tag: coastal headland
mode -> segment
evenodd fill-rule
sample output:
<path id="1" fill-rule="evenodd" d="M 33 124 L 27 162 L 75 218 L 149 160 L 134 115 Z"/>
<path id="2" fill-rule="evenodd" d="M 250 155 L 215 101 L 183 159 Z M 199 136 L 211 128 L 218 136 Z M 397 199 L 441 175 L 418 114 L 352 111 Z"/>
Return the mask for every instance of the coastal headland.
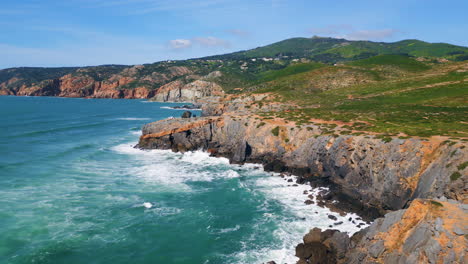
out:
<path id="1" fill-rule="evenodd" d="M 354 211 L 372 225 L 351 236 L 333 229 L 326 230 L 312 229 L 296 247 L 298 263 L 468 263 L 466 248 L 468 213 L 468 110 L 468 48 L 442 43 L 429 43 L 417 40 L 406 40 L 390 43 L 315 37 L 311 38 L 295 38 L 250 50 L 196 59 L 130 66 L 114 65 L 62 68 L 15 68 L 0 70 L 0 95 L 80 97 L 89 98 L 135 98 L 163 102 L 188 102 L 202 108 L 202 117 L 171 118 L 144 125 L 137 147 L 143 149 L 168 149 L 178 152 L 203 150 L 216 157 L 226 157 L 233 163 L 260 163 L 268 171 L 297 176 L 295 184 L 308 184 L 314 187 L 328 187 L 328 191 L 313 197 L 304 194 L 306 203 L 316 202 L 336 212 Z"/>

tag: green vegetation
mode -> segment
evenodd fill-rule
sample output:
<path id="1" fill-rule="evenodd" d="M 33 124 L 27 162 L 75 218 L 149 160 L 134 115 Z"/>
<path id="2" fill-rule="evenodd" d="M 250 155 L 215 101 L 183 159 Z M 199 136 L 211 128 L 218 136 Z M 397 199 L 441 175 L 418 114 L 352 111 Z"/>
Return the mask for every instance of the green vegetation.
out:
<path id="1" fill-rule="evenodd" d="M 428 65 L 410 58 L 411 57 L 400 55 L 380 55 L 366 59 L 356 61 L 349 63 L 349 65 L 365 67 L 366 68 L 370 68 L 378 66 L 390 66 L 397 67 L 403 70 L 412 71 L 422 71 L 430 69 Z"/>
<path id="2" fill-rule="evenodd" d="M 220 72 L 204 79 L 220 84 L 227 93 L 259 93 L 268 92 L 277 95 L 277 100 L 293 106 L 283 111 L 262 113 L 263 118 L 281 117 L 294 122 L 299 126 L 310 123 L 310 119 L 347 122 L 346 126 L 333 124 L 319 124 L 323 134 L 361 134 L 367 132 L 376 132 L 383 141 L 414 136 L 427 137 L 435 135 L 444 135 L 464 140 L 468 137 L 467 90 L 468 70 L 468 48 L 441 43 L 431 43 L 415 40 L 406 40 L 393 43 L 362 41 L 350 41 L 341 39 L 313 37 L 309 38 L 292 38 L 259 48 L 222 55 L 179 61 L 166 61 L 136 66 L 107 65 L 94 67 L 70 68 L 16 68 L 0 70 L 0 85 L 12 91 L 22 86 L 40 83 L 48 86 L 47 80 L 59 78 L 67 74 L 89 78 L 98 81 L 113 82 L 123 77 L 133 80 L 117 89 L 132 89 L 139 87 L 154 89 L 175 80 L 188 83 L 214 72 Z M 270 102 L 256 102 L 259 109 Z M 447 144 L 456 144 L 456 140 Z"/>
<path id="3" fill-rule="evenodd" d="M 26 84 L 24 85 L 29 85 L 43 81 L 49 79 L 55 79 L 67 74 L 69 74 L 77 70 L 79 68 L 75 67 L 49 68 L 32 67 L 23 67 L 19 68 L 15 68 L 0 70 L 0 84 L 8 81 L 13 78 L 17 78 L 20 79 L 17 85 L 22 86 L 20 85 Z"/>
<path id="4" fill-rule="evenodd" d="M 433 200 L 429 201 L 431 202 L 431 204 L 437 207 L 443 207 L 443 204 L 439 202 Z"/>
<path id="5" fill-rule="evenodd" d="M 361 60 L 348 65 L 323 67 L 306 72 L 282 77 L 264 84 L 254 86 L 249 89 L 258 92 L 272 92 L 281 95 L 281 102 L 295 102 L 298 106 L 286 112 L 275 113 L 279 116 L 300 123 L 307 123 L 311 118 L 329 120 L 334 120 L 355 123 L 349 129 L 374 132 L 396 136 L 399 132 L 412 136 L 428 137 L 434 135 L 445 135 L 457 138 L 468 136 L 468 107 L 466 103 L 468 99 L 467 81 L 468 73 L 464 69 L 468 64 L 467 62 L 457 63 L 432 64 L 419 62 L 407 57 L 399 55 L 383 55 L 376 58 Z"/>
<path id="6" fill-rule="evenodd" d="M 468 165 L 468 161 L 466 162 L 465 162 L 457 166 L 457 168 L 459 171 L 463 171 Z"/>
<path id="7" fill-rule="evenodd" d="M 263 72 L 259 75 L 261 76 L 257 82 L 259 83 L 274 80 L 279 78 L 296 74 L 313 70 L 325 66 L 324 64 L 318 63 L 297 63 L 287 67 L 280 70 Z"/>
<path id="8" fill-rule="evenodd" d="M 461 177 L 461 173 L 457 171 L 457 172 L 452 173 L 452 175 L 450 177 L 451 181 L 455 181 L 459 179 Z"/>
<path id="9" fill-rule="evenodd" d="M 391 43 L 364 41 L 352 41 L 341 39 L 317 37 L 311 38 L 293 38 L 285 40 L 262 47 L 250 50 L 237 52 L 229 54 L 207 57 L 211 59 L 236 59 L 234 60 L 254 58 L 270 57 L 306 58 L 326 63 L 334 63 L 342 61 L 349 61 L 367 58 L 383 54 L 401 54 L 419 57 L 430 57 L 445 58 L 455 60 L 463 60 L 468 54 L 468 48 L 442 43 L 429 43 L 417 40 L 407 40 Z"/>
<path id="10" fill-rule="evenodd" d="M 274 128 L 271 130 L 271 131 L 274 136 L 278 136 L 279 134 L 279 127 L 278 126 Z"/>

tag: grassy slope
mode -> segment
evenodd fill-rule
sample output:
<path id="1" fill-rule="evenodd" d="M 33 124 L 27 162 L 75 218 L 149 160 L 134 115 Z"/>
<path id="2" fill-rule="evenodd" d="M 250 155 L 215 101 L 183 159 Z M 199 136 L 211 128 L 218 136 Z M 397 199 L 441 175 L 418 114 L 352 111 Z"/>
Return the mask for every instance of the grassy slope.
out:
<path id="1" fill-rule="evenodd" d="M 433 59 L 423 62 L 416 61 L 410 56 L 423 56 L 456 60 L 468 55 L 468 48 L 441 43 L 432 44 L 416 40 L 408 40 L 392 43 L 385 43 L 325 38 L 293 38 L 256 49 L 217 56 L 169 63 L 162 62 L 146 65 L 135 74 L 137 80 L 122 88 L 130 88 L 144 84 L 145 77 L 156 73 L 167 74 L 171 66 L 184 66 L 190 68 L 195 75 L 202 76 L 216 70 L 222 71 L 223 75 L 215 79 L 227 92 L 238 93 L 244 91 L 271 92 L 281 95 L 282 100 L 297 104 L 300 108 L 279 115 L 300 123 L 307 122 L 312 118 L 358 122 L 348 130 L 361 130 L 392 134 L 403 133 L 420 136 L 445 135 L 460 137 L 468 137 L 467 102 L 467 62 L 434 63 Z M 97 80 L 104 80 L 113 74 L 119 73 L 128 66 L 109 65 L 83 68 L 20 68 L 0 70 L 0 83 L 14 77 L 23 78 L 21 82 L 32 83 L 47 79 L 57 78 L 69 73 L 89 76 Z M 321 62 L 293 62 L 294 58 L 306 58 Z M 257 58 L 283 56 L 280 60 L 266 61 Z M 151 88 L 158 88 L 162 83 L 147 85 Z M 337 66 L 330 65 L 337 61 L 344 63 Z M 352 131 L 342 131 L 339 133 L 352 133 Z"/>
<path id="2" fill-rule="evenodd" d="M 148 64 L 136 74 L 137 80 L 125 88 L 130 88 L 141 85 L 156 89 L 163 84 L 147 84 L 144 77 L 156 73 L 165 74 L 170 66 L 185 66 L 191 68 L 196 74 L 203 75 L 215 70 L 220 70 L 226 74 L 219 81 L 227 91 L 235 91 L 235 88 L 244 87 L 256 82 L 277 78 L 276 74 L 290 74 L 288 73 L 273 73 L 272 71 L 283 69 L 291 63 L 293 58 L 306 58 L 319 62 L 331 64 L 337 62 L 344 62 L 367 58 L 381 54 L 394 54 L 403 53 L 415 56 L 422 56 L 453 59 L 458 60 L 468 59 L 468 48 L 441 43 L 434 44 L 416 40 L 408 40 L 392 43 L 361 41 L 351 41 L 340 39 L 314 37 L 316 38 L 294 38 L 285 40 L 262 47 L 250 50 L 192 60 L 178 61 L 169 64 L 162 62 Z M 53 79 L 71 73 L 83 75 L 85 74 L 97 80 L 104 80 L 113 74 L 117 74 L 127 66 L 107 65 L 94 67 L 85 67 L 86 72 L 76 72 L 78 68 L 17 68 L 0 70 L 0 84 L 14 77 L 22 79 L 22 83 L 30 84 L 49 79 Z M 252 58 L 272 57 L 282 56 L 280 61 L 265 62 L 260 59 L 253 63 Z M 242 63 L 249 61 L 248 69 L 240 70 Z M 308 66 L 297 66 L 297 71 L 301 71 Z M 220 62 L 209 60 L 222 60 Z"/>
<path id="3" fill-rule="evenodd" d="M 344 39 L 324 38 L 294 38 L 285 40 L 262 47 L 260 47 L 250 50 L 237 52 L 229 54 L 207 57 L 213 59 L 244 59 L 264 57 L 275 57 L 280 55 L 301 58 L 309 58 L 318 61 L 330 63 L 366 58 L 382 54 L 406 54 L 414 56 L 436 57 L 440 58 L 455 59 L 459 57 L 468 55 L 468 48 L 444 43 L 429 43 L 417 40 L 405 40 L 392 43 L 364 41 L 349 41 Z"/>
<path id="4" fill-rule="evenodd" d="M 271 92 L 281 95 L 281 100 L 296 103 L 300 108 L 281 113 L 270 113 L 301 123 L 309 122 L 310 118 L 354 122 L 355 125 L 348 127 L 341 133 L 352 133 L 352 130 L 377 132 L 383 134 L 395 135 L 401 132 L 413 136 L 421 136 L 444 135 L 456 137 L 468 137 L 468 62 L 455 62 L 429 65 L 404 57 L 396 55 L 384 55 L 351 63 L 343 66 L 323 68 L 280 78 L 252 88 L 259 92 Z M 328 75 L 335 77 L 339 81 L 346 81 L 350 76 L 357 75 L 368 82 L 355 84 L 351 83 L 345 86 L 332 86 L 330 80 L 320 80 L 320 76 Z M 339 74 L 344 71 L 347 75 Z M 321 87 L 314 89 L 310 87 Z"/>

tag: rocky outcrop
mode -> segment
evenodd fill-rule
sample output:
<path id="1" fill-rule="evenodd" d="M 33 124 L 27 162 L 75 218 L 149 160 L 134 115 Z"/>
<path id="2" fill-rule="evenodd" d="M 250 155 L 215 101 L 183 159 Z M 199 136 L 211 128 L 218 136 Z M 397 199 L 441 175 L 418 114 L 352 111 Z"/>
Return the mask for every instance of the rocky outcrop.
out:
<path id="1" fill-rule="evenodd" d="M 192 113 L 189 111 L 184 111 L 184 112 L 181 116 L 181 118 L 191 118 L 192 117 Z"/>
<path id="2" fill-rule="evenodd" d="M 224 94 L 223 89 L 216 83 L 204 80 L 197 80 L 186 84 L 181 80 L 176 80 L 165 85 L 159 88 L 152 100 L 162 102 L 196 102 L 200 99 L 211 96 L 220 96 Z"/>
<path id="3" fill-rule="evenodd" d="M 468 263 L 468 257 L 466 250 L 466 236 L 467 232 L 466 225 L 468 221 L 468 206 L 452 200 L 425 200 L 417 199 L 406 209 L 389 213 L 382 218 L 377 219 L 371 226 L 355 234 L 351 238 L 345 233 L 334 230 L 327 230 L 323 232 L 319 229 L 315 228 L 305 235 L 302 243 L 296 247 L 296 256 L 300 258 L 299 263 L 347 263 L 351 264 L 374 263 Z"/>
<path id="4" fill-rule="evenodd" d="M 219 77 L 220 72 L 214 72 L 203 77 L 194 75 L 192 71 L 186 67 L 178 66 L 167 67 L 163 72 L 152 72 L 144 75 L 140 72 L 145 72 L 145 66 L 138 65 L 123 69 L 120 73 L 111 75 L 106 78 L 102 78 L 96 77 L 94 72 L 88 69 L 79 69 L 74 73 L 67 74 L 58 78 L 50 80 L 45 80 L 35 83 L 27 84 L 22 80 L 18 78 L 13 78 L 5 82 L 0 84 L 0 95 L 39 96 L 77 97 L 96 98 L 132 98 L 140 99 L 153 98 L 154 101 L 173 102 L 195 102 L 200 99 L 210 96 L 219 96 L 224 94 L 223 88 L 211 80 L 215 78 Z"/>
<path id="5" fill-rule="evenodd" d="M 298 264 L 334 264 L 343 261 L 350 245 L 350 238 L 346 233 L 340 232 L 337 230 L 327 230 L 322 232 L 320 228 L 315 228 L 303 237 L 303 243 L 300 243 L 296 248 L 296 255 L 299 259 Z"/>
<path id="6" fill-rule="evenodd" d="M 227 157 L 233 163 L 253 162 L 263 164 L 266 171 L 287 172 L 300 176 L 297 183 L 309 182 L 313 186 L 325 184 L 331 189 L 321 200 L 335 200 L 346 201 L 347 210 L 351 209 L 374 219 L 383 215 L 368 228 L 352 236 L 333 230 L 311 230 L 295 250 L 300 264 L 309 263 L 465 263 L 467 208 L 468 157 L 466 141 L 435 137 L 428 139 L 395 137 L 390 140 L 383 140 L 371 135 L 325 135 L 320 125 L 313 122 L 306 124 L 299 124 L 279 118 L 261 116 L 256 113 L 281 109 L 281 105 L 269 104 L 265 106 L 262 101 L 272 95 L 261 95 L 225 96 L 221 98 L 205 98 L 201 100 L 203 117 L 163 120 L 145 125 L 137 147 L 145 149 L 169 149 L 182 152 L 203 149 L 215 156 Z M 340 210 L 339 206 L 332 203 L 335 208 Z"/>
<path id="7" fill-rule="evenodd" d="M 468 223 L 468 206 L 452 200 L 418 200 L 412 202 L 408 209 L 396 211 L 388 214 L 383 218 L 379 219 L 372 224 L 359 242 L 350 251 L 347 255 L 347 263 L 445 263 L 468 263 L 468 257 L 466 250 L 467 241 L 465 235 L 467 234 L 466 223 Z"/>
<path id="8" fill-rule="evenodd" d="M 69 74 L 57 79 L 44 81 L 36 85 L 28 86 L 24 85 L 15 90 L 2 89 L 1 92 L 7 95 L 30 96 L 48 96 L 71 97 L 102 98 L 136 98 L 140 99 L 153 97 L 154 93 L 154 90 L 144 87 L 137 87 L 130 89 L 121 89 L 121 87 L 134 81 L 134 79 L 125 77 L 118 79 L 114 82 L 108 81 L 96 81 L 92 78 L 87 76 L 74 76 Z"/>
<path id="9" fill-rule="evenodd" d="M 189 68 L 180 66 L 169 66 L 159 69 L 162 72 L 153 71 L 149 71 L 142 65 L 138 65 L 127 68 L 123 68 L 120 72 L 114 74 L 106 73 L 100 74 L 100 67 L 79 68 L 74 72 L 52 79 L 48 79 L 37 81 L 15 77 L 11 78 L 4 82 L 0 83 L 0 95 L 37 96 L 81 97 L 92 98 L 115 98 L 144 99 L 153 97 L 160 86 L 172 81 L 177 78 L 181 78 L 193 73 Z M 10 72 L 15 69 L 9 69 Z"/>
<path id="10" fill-rule="evenodd" d="M 159 148 L 180 151 L 203 149 L 208 151 L 214 155 L 226 157 L 235 163 L 252 162 L 264 164 L 267 170 L 291 172 L 308 181 L 321 180 L 330 183 L 341 196 L 350 198 L 357 203 L 369 208 L 376 208 L 381 215 L 389 210 L 397 210 L 405 207 L 414 198 L 435 198 L 443 196 L 459 200 L 466 200 L 467 167 L 460 171 L 461 177 L 455 180 L 450 176 L 458 170 L 457 166 L 468 160 L 468 153 L 462 150 L 468 145 L 463 142 L 452 144 L 444 144 L 443 138 L 433 138 L 428 141 L 415 138 L 409 139 L 394 138 L 390 143 L 370 136 L 341 136 L 337 137 L 321 135 L 320 127 L 310 124 L 299 127 L 295 124 L 281 119 L 262 119 L 257 116 L 224 115 L 216 117 L 164 120 L 145 125 L 139 144 L 139 148 Z"/>

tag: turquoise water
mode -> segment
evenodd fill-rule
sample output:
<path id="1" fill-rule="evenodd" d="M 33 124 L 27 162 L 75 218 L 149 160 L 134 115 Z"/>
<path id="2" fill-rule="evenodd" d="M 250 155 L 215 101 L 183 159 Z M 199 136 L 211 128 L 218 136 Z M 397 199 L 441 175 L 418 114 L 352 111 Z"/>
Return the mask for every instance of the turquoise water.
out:
<path id="1" fill-rule="evenodd" d="M 1 122 L 0 129 L 0 263 L 259 263 L 274 260 L 278 263 L 295 263 L 294 248 L 308 230 L 313 227 L 325 228 L 333 223 L 326 215 L 331 213 L 326 209 L 304 204 L 306 197 L 303 192 L 312 189 L 304 185 L 293 187 L 283 179 L 265 172 L 256 165 L 230 165 L 226 159 L 213 158 L 200 151 L 183 154 L 160 150 L 146 151 L 134 149 L 142 124 L 172 116 L 180 116 L 181 111 L 163 108 L 174 104 L 153 103 L 137 100 L 80 99 L 38 97 L 0 97 Z M 350 216 L 338 217 L 346 223 L 338 227 L 344 231 L 354 232 L 358 229 L 346 221 Z"/>

